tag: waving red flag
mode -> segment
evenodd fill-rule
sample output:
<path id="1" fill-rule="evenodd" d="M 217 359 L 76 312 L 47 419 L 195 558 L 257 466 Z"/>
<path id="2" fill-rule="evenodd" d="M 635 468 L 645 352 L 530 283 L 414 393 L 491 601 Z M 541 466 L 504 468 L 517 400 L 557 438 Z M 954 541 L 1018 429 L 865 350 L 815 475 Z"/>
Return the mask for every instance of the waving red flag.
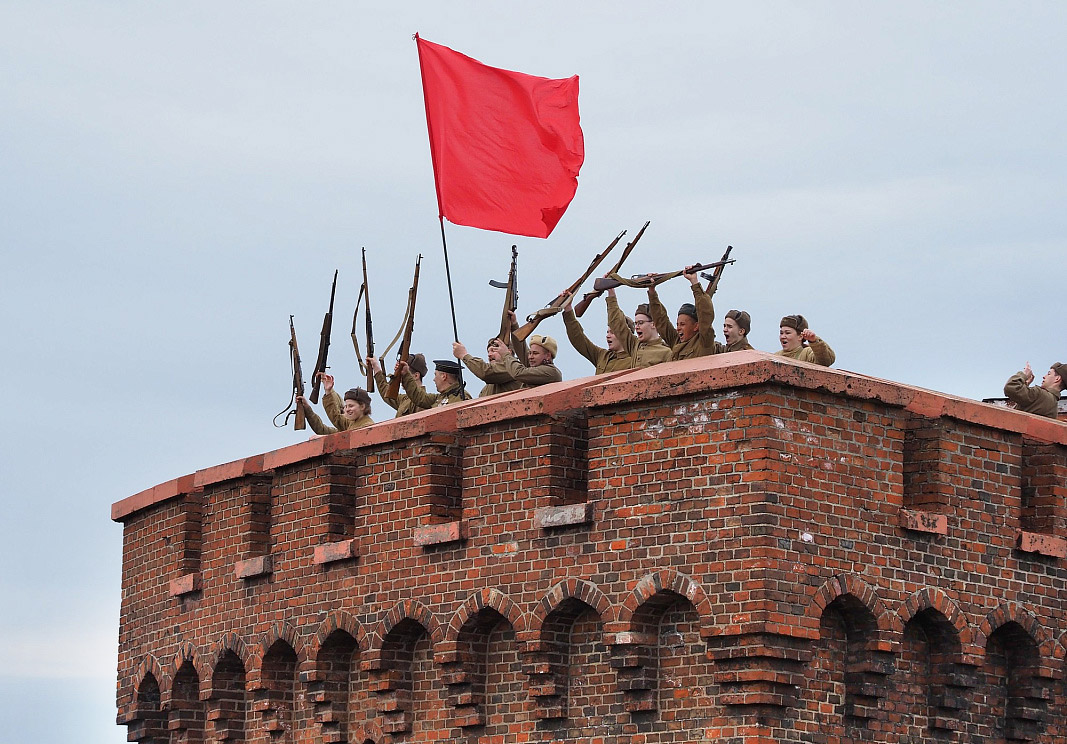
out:
<path id="1" fill-rule="evenodd" d="M 455 224 L 533 237 L 548 237 L 567 208 L 577 189 L 577 178 L 584 159 L 584 141 L 578 113 L 578 77 L 551 79 L 490 67 L 449 48 L 423 40 L 416 35 L 424 92 L 429 137 L 440 215 Z"/>

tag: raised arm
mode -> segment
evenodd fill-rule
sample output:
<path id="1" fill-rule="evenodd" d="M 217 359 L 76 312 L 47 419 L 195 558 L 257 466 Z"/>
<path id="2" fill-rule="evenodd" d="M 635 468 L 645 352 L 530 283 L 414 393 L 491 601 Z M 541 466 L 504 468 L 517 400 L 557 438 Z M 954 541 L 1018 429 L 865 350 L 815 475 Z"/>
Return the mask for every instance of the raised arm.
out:
<path id="1" fill-rule="evenodd" d="M 657 331 L 665 342 L 667 346 L 672 347 L 676 345 L 679 339 L 677 331 L 671 320 L 654 287 L 649 287 L 648 292 L 649 304 L 653 322 Z"/>

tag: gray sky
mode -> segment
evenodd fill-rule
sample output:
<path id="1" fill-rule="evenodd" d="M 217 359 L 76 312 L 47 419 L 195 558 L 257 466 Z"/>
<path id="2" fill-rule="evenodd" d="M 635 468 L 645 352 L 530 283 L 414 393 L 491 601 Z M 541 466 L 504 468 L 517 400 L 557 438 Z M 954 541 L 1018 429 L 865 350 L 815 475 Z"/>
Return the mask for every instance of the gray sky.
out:
<path id="1" fill-rule="evenodd" d="M 548 303 L 620 231 L 653 222 L 627 267 L 630 273 L 671 270 L 736 249 L 716 299 L 720 315 L 733 306 L 751 311 L 755 347 L 775 351 L 780 315 L 801 312 L 837 352 L 837 367 L 974 398 L 998 395 L 1005 379 L 1030 359 L 1038 375 L 1067 354 L 1062 327 L 1067 109 L 1060 70 L 1067 41 L 1067 7 L 1059 3 L 537 3 L 410 2 L 401 4 L 318 2 L 61 3 L 0 1 L 0 220 L 5 376 L 14 409 L 0 446 L 0 727 L 12 741 L 122 743 L 126 731 L 112 724 L 122 528 L 108 520 L 110 503 L 184 473 L 297 442 L 303 435 L 270 425 L 289 397 L 288 316 L 293 313 L 309 370 L 334 268 L 341 269 L 331 366 L 342 389 L 359 382 L 347 330 L 359 285 L 359 246 L 368 248 L 379 344 L 399 325 L 415 253 L 425 254 L 414 345 L 432 359 L 449 355 L 451 334 L 414 33 L 497 66 L 555 78 L 579 73 L 586 158 L 575 199 L 550 240 L 536 240 L 447 225 L 461 339 L 475 350 L 496 330 L 502 294 L 485 283 L 505 276 L 512 243 L 519 244 L 521 315 Z M 567 379 L 587 375 L 592 367 L 568 348 L 560 319 L 541 326 L 562 341 L 559 365 Z M 604 305 L 597 303 L 583 319 L 591 339 L 603 339 Z M 661 289 L 670 307 L 692 296 L 680 280 Z M 619 297 L 630 311 L 642 298 L 632 289 Z M 376 418 L 392 413 L 376 398 Z"/>

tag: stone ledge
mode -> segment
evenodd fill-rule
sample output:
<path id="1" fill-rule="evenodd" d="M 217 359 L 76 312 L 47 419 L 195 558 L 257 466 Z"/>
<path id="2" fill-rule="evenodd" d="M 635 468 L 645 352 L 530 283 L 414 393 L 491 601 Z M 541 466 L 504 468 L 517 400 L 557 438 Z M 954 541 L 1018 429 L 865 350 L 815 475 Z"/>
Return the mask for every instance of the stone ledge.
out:
<path id="1" fill-rule="evenodd" d="M 176 597 L 195 592 L 201 590 L 201 576 L 200 572 L 194 572 L 185 574 L 172 580 L 169 585 L 169 593 L 171 597 Z"/>
<path id="2" fill-rule="evenodd" d="M 534 518 L 535 527 L 545 530 L 583 524 L 589 524 L 593 523 L 594 509 L 592 503 L 579 503 L 569 505 L 545 507 L 535 511 Z"/>
<path id="3" fill-rule="evenodd" d="M 273 568 L 272 563 L 272 557 L 269 555 L 263 555 L 235 562 L 234 566 L 236 577 L 242 579 L 249 579 L 272 573 Z"/>
<path id="4" fill-rule="evenodd" d="M 414 535 L 414 542 L 416 546 L 425 547 L 462 541 L 466 537 L 462 522 L 457 521 L 439 524 L 429 525 L 416 528 Z"/>
<path id="5" fill-rule="evenodd" d="M 359 548 L 358 541 L 354 539 L 328 543 L 314 546 L 313 563 L 317 565 L 321 565 L 359 558 Z"/>
<path id="6" fill-rule="evenodd" d="M 920 532 L 943 535 L 948 535 L 947 515 L 918 510 L 906 509 L 902 508 L 899 513 L 899 523 L 902 528 L 909 531 Z"/>
<path id="7" fill-rule="evenodd" d="M 1016 534 L 1016 548 L 1023 552 L 1035 553 L 1057 558 L 1067 558 L 1067 539 L 1048 534 L 1031 532 L 1019 529 Z"/>

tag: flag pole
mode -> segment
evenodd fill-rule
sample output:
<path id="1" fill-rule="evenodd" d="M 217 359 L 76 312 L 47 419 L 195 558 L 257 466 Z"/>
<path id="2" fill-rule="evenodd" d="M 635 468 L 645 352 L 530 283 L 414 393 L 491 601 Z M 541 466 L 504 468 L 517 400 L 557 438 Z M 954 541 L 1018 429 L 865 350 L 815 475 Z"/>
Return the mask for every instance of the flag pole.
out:
<path id="1" fill-rule="evenodd" d="M 440 222 L 441 234 L 444 259 L 450 304 L 452 322 L 454 333 L 454 341 L 459 342 L 453 293 L 450 272 L 444 226 L 444 218 L 442 214 L 439 218 Z"/>

